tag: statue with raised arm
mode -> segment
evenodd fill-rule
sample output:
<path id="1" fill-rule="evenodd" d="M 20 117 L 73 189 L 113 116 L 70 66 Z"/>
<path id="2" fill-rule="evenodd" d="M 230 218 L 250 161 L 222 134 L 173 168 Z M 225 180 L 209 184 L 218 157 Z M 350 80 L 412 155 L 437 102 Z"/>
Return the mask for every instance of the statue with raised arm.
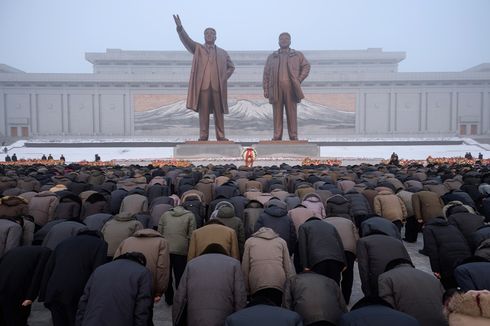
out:
<path id="1" fill-rule="evenodd" d="M 234 71 L 235 67 L 227 52 L 215 45 L 216 37 L 216 31 L 212 28 L 206 28 L 204 31 L 204 44 L 197 43 L 190 38 L 184 29 L 178 15 L 173 15 L 177 28 L 177 32 L 181 41 L 185 47 L 193 56 L 186 106 L 190 109 L 199 113 L 200 141 L 207 141 L 209 136 L 209 118 L 210 114 L 214 115 L 216 138 L 219 141 L 226 141 L 224 129 L 224 114 L 228 114 L 227 93 L 227 81 Z"/>
<path id="2" fill-rule="evenodd" d="M 290 48 L 291 41 L 291 37 L 289 33 L 281 33 L 279 36 L 279 43 L 280 49 L 268 56 L 264 70 L 263 79 L 264 98 L 268 98 L 273 108 L 273 116 L 274 132 L 272 140 L 277 141 L 282 140 L 283 132 L 283 113 L 285 107 L 288 131 L 290 140 L 298 140 L 297 121 L 297 105 L 304 97 L 301 87 L 301 84 L 308 75 L 310 71 L 310 65 L 302 53 Z"/>

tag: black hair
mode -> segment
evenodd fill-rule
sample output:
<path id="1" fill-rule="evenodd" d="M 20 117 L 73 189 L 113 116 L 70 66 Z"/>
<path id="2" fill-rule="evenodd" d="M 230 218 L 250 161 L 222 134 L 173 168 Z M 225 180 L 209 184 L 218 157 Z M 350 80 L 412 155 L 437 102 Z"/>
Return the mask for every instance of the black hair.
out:
<path id="1" fill-rule="evenodd" d="M 146 264 L 146 258 L 142 253 L 138 252 L 128 252 L 114 258 L 114 260 L 123 259 L 125 259 L 133 261 L 140 264 L 140 265 L 145 266 Z"/>
<path id="2" fill-rule="evenodd" d="M 214 254 L 221 254 L 229 256 L 229 255 L 225 248 L 219 244 L 215 243 L 211 243 L 202 251 L 200 255 L 216 253 Z"/>

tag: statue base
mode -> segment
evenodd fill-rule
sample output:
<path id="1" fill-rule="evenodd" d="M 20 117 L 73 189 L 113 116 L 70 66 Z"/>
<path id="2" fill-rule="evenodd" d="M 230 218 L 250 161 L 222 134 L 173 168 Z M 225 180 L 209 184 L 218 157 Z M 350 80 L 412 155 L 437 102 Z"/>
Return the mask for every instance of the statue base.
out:
<path id="1" fill-rule="evenodd" d="M 174 157 L 180 159 L 187 158 L 206 157 L 204 158 L 227 157 L 240 157 L 241 151 L 241 145 L 236 143 L 232 141 L 187 141 L 183 144 L 178 144 L 174 149 Z"/>
<path id="2" fill-rule="evenodd" d="M 282 141 L 268 140 L 261 140 L 254 148 L 256 149 L 258 157 L 320 157 L 320 149 L 318 145 L 310 143 L 306 140 L 293 140 L 295 141 L 287 140 Z"/>

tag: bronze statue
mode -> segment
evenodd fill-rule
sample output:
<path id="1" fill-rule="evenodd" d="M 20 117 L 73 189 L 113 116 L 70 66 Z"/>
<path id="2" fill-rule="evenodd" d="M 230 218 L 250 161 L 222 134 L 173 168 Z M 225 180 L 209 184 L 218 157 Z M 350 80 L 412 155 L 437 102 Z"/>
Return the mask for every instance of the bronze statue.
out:
<path id="1" fill-rule="evenodd" d="M 194 41 L 190 38 L 184 29 L 178 15 L 173 15 L 176 24 L 179 37 L 186 49 L 193 54 L 193 58 L 186 104 L 187 108 L 199 113 L 199 120 L 200 130 L 199 141 L 207 141 L 209 136 L 209 115 L 213 114 L 215 123 L 216 137 L 218 141 L 226 141 L 224 130 L 224 114 L 228 114 L 227 93 L 227 81 L 234 71 L 235 67 L 226 51 L 220 48 L 215 45 L 216 35 L 216 31 L 212 28 L 205 28 L 204 33 L 205 44 L 201 44 Z"/>
<path id="2" fill-rule="evenodd" d="M 279 36 L 279 43 L 280 49 L 268 56 L 264 70 L 263 81 L 264 97 L 268 98 L 273 107 L 273 116 L 274 132 L 272 140 L 277 141 L 282 140 L 283 128 L 283 110 L 285 106 L 288 130 L 290 140 L 298 140 L 297 123 L 297 105 L 304 97 L 301 87 L 301 84 L 308 75 L 310 70 L 310 65 L 302 53 L 290 48 L 291 41 L 291 37 L 289 33 L 281 33 Z"/>

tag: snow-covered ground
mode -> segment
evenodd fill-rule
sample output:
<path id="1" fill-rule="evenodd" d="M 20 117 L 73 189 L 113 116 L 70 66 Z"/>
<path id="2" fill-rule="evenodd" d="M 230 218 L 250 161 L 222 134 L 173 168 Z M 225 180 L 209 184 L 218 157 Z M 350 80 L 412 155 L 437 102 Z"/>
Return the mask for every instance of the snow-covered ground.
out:
<path id="1" fill-rule="evenodd" d="M 485 158 L 490 158 L 490 145 L 486 144 L 482 144 L 470 139 L 464 139 L 464 143 L 460 145 L 418 145 L 362 146 L 354 146 L 356 142 L 355 139 L 349 139 L 351 146 L 321 146 L 320 151 L 321 157 L 326 158 L 351 159 L 355 158 L 371 160 L 376 159 L 385 159 L 389 158 L 392 152 L 396 152 L 400 159 L 407 159 L 424 160 L 427 156 L 438 157 L 449 157 L 464 156 L 466 152 L 471 152 L 475 158 L 481 152 Z M 113 160 L 140 160 L 149 161 L 157 159 L 169 159 L 173 158 L 173 147 L 84 147 L 80 148 L 68 147 L 24 147 L 25 141 L 19 141 L 9 146 L 9 156 L 16 152 L 18 159 L 40 159 L 44 153 L 47 157 L 49 153 L 57 160 L 62 153 L 68 162 L 76 162 L 84 160 L 93 161 L 95 154 L 100 154 L 102 161 Z M 0 159 L 4 160 L 5 154 L 1 153 Z M 359 139 L 359 141 L 365 141 L 365 139 Z M 93 140 L 85 140 L 89 142 Z"/>

